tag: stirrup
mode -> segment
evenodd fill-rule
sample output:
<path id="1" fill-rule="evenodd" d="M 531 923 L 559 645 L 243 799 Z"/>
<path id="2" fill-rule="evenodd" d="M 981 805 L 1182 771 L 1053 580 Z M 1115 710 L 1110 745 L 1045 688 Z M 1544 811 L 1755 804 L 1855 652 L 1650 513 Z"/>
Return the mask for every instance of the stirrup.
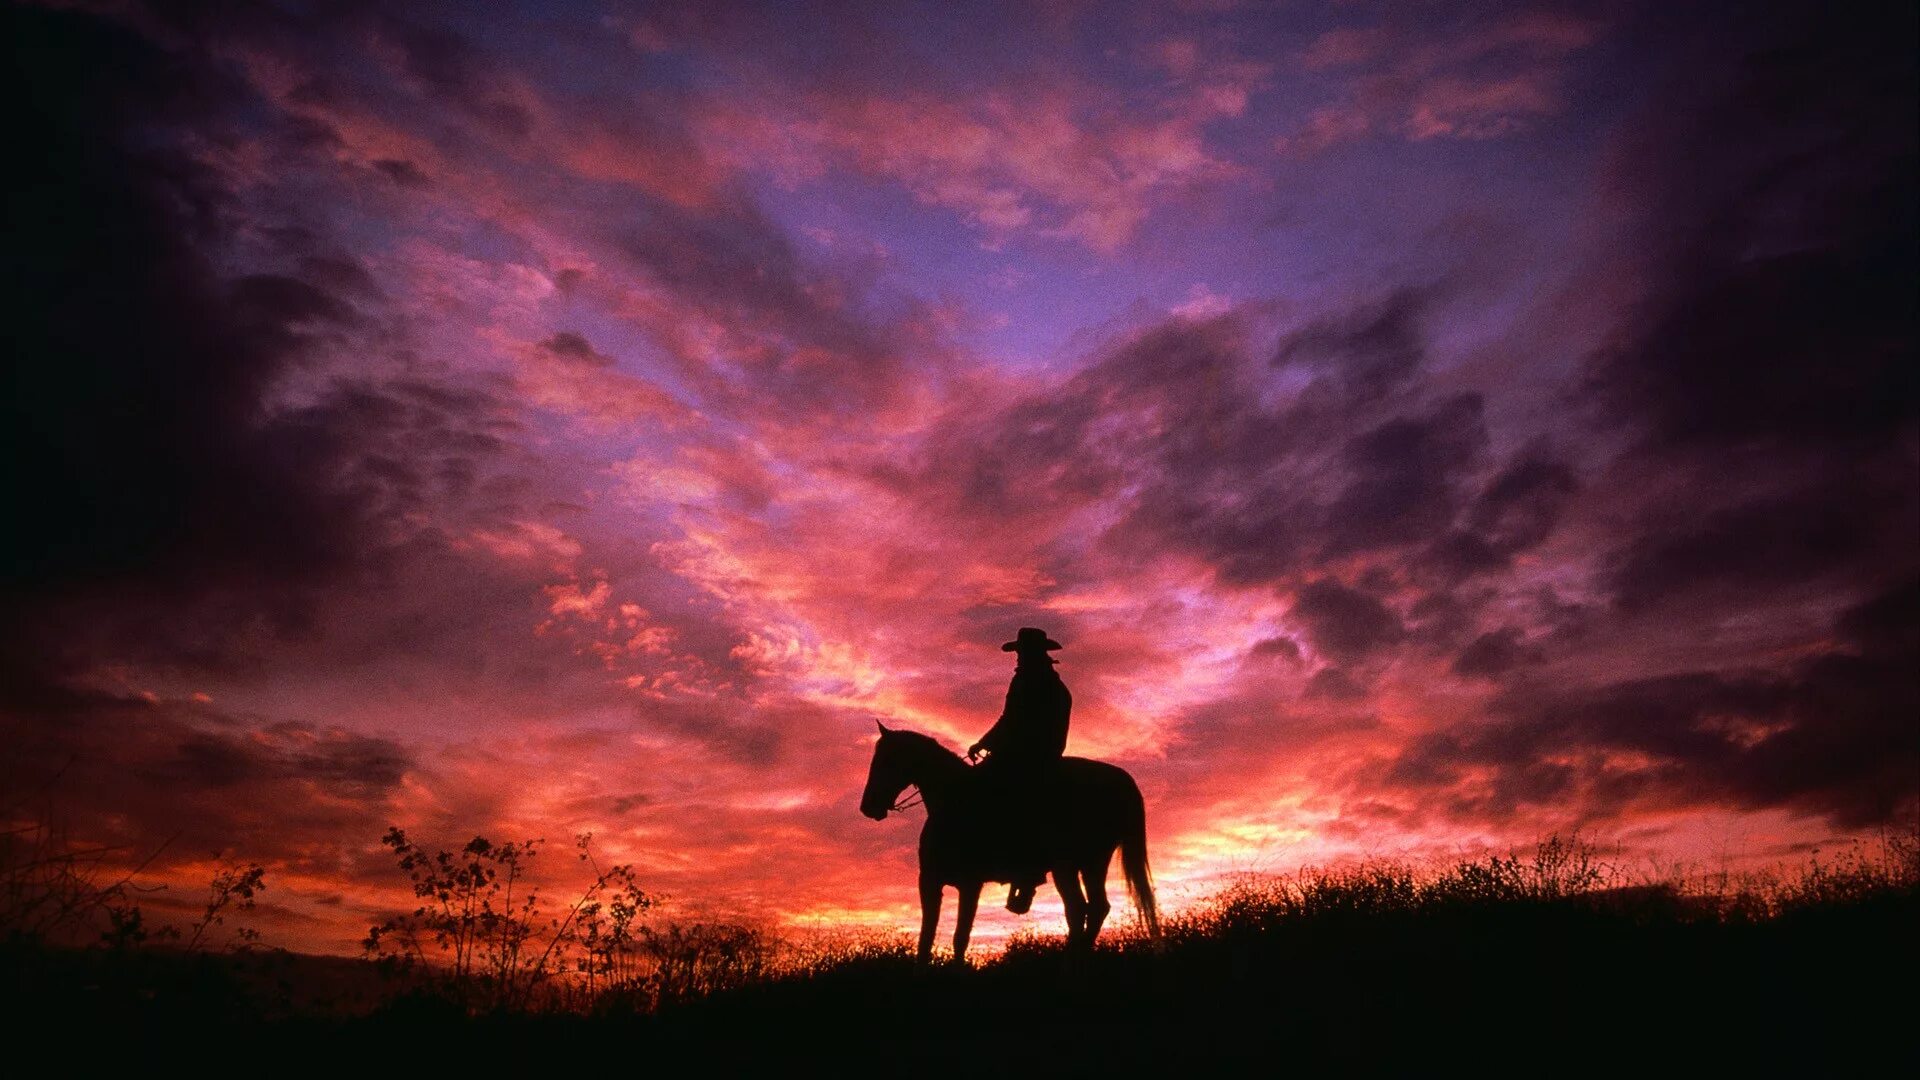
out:
<path id="1" fill-rule="evenodd" d="M 1006 906 L 1007 911 L 1016 914 L 1025 914 L 1030 910 L 1037 888 L 1032 886 L 1026 887 L 1015 885 L 1010 888 Z"/>

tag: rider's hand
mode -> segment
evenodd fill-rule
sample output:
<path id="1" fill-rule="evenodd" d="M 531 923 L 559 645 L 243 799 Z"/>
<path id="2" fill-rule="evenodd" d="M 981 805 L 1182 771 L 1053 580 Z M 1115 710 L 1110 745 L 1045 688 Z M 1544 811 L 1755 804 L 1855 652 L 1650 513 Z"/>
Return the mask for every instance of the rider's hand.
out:
<path id="1" fill-rule="evenodd" d="M 982 743 L 975 743 L 967 749 L 967 757 L 970 762 L 978 761 L 984 749 Z"/>

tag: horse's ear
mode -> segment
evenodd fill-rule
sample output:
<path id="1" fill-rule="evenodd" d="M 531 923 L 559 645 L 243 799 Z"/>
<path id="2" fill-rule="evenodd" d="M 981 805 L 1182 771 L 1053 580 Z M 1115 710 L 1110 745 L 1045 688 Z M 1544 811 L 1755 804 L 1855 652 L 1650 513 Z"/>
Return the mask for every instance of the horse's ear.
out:
<path id="1" fill-rule="evenodd" d="M 883 735 L 891 733 L 889 729 L 884 724 L 876 718 L 876 725 L 880 733 Z"/>

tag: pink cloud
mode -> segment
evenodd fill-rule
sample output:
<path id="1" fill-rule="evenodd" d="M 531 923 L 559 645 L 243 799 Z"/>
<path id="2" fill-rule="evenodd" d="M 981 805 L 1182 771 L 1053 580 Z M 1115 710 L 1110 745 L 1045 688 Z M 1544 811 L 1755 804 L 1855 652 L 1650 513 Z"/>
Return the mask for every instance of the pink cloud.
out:
<path id="1" fill-rule="evenodd" d="M 1193 89 L 1161 118 L 1137 118 L 1112 110 L 1093 89 L 1045 86 L 989 91 L 966 100 L 889 96 L 874 93 L 816 94 L 801 100 L 801 107 L 771 114 L 724 105 L 702 121 L 712 151 L 746 168 L 763 168 L 790 185 L 804 183 L 835 167 L 903 185 L 923 202 L 960 212 L 995 245 L 1027 231 L 1069 238 L 1108 253 L 1125 244 L 1156 205 L 1174 194 L 1233 175 L 1233 167 L 1207 147 L 1205 128 L 1211 120 L 1241 112 L 1259 69 L 1245 69 Z"/>
<path id="2" fill-rule="evenodd" d="M 515 385 L 528 401 L 595 427 L 612 428 L 643 422 L 670 427 L 691 422 L 692 411 L 651 381 L 615 368 L 613 359 L 598 353 L 581 336 L 564 332 L 537 342 L 524 344 L 514 350 L 520 363 Z"/>
<path id="3" fill-rule="evenodd" d="M 1724 332 L 1739 356 L 1787 339 L 1829 364 L 1833 327 L 1760 335 L 1695 323 L 1730 288 L 1739 327 L 1792 310 L 1809 289 L 1748 289 L 1762 243 L 1721 264 L 1610 235 L 1577 300 L 1528 307 L 1472 273 L 1369 293 L 1291 275 L 1353 260 L 1392 281 L 1411 272 L 1340 247 L 1268 272 L 1266 195 L 1225 146 L 1263 117 L 1273 71 L 1237 60 L 1198 29 L 1115 42 L 1132 82 L 953 80 L 951 93 L 728 66 L 703 53 L 736 16 L 632 33 L 645 56 L 627 95 L 564 90 L 529 62 L 365 22 L 224 47 L 252 85 L 243 139 L 191 141 L 222 213 L 179 241 L 254 283 L 248 324 L 206 323 L 224 344 L 266 334 L 287 352 L 226 370 L 106 464 L 144 483 L 144 457 L 167 438 L 198 446 L 186 525 L 224 509 L 174 563 L 128 557 L 53 587 L 25 633 L 40 679 L 7 701 L 8 775 L 51 775 L 71 757 L 81 833 L 144 844 L 179 826 L 200 847 L 160 866 L 170 882 L 205 874 L 207 850 L 244 837 L 282 878 L 296 942 L 345 949 L 397 892 L 372 843 L 396 819 L 438 839 L 596 831 L 610 857 L 637 860 L 650 887 L 781 918 L 899 925 L 911 901 L 912 821 L 870 826 L 852 812 L 876 717 L 970 743 L 996 715 L 1010 665 L 997 645 L 1023 624 L 1050 630 L 1077 700 L 1071 749 L 1124 763 L 1148 789 L 1154 854 L 1169 892 L 1193 896 L 1248 865 L 1483 846 L 1575 824 L 1707 851 L 1721 822 L 1754 822 L 1789 843 L 1881 816 L 1905 790 L 1877 746 L 1904 745 L 1859 689 L 1899 704 L 1898 604 L 1912 473 L 1857 447 L 1900 443 L 1911 419 L 1851 390 L 1877 377 L 1816 381 L 1783 352 L 1718 393 L 1720 369 L 1666 344 Z M 1498 18 L 1445 38 L 1397 24 L 1337 31 L 1303 45 L 1292 70 L 1328 86 L 1285 143 L 1299 153 L 1357 140 L 1497 139 L 1558 116 L 1593 22 L 1530 14 Z M 769 177 L 802 208 L 845 175 L 898 188 L 929 232 L 963 218 L 988 245 L 1046 236 L 1072 243 L 997 256 L 991 285 L 1081 331 L 1043 368 L 972 346 L 968 311 L 903 243 L 896 259 L 858 255 L 857 225 L 796 244 L 784 206 L 748 194 Z M 1116 259 L 1173 203 L 1216 185 L 1242 201 L 1244 239 L 1150 237 L 1192 268 Z M 1623 144 L 1621 198 L 1661 225 L 1675 195 L 1649 181 L 1699 139 Z M 1780 370 L 1778 431 L 1732 409 L 1769 370 Z M 1530 295 L 1558 257 L 1515 244 L 1498 253 Z M 1673 263 L 1720 274 L 1661 314 Z M 1873 205 L 1787 184 L 1797 206 Z M 1577 391 L 1624 415 L 1596 422 L 1567 399 Z M 227 356 L 189 334 L 174 363 Z M 645 63 L 702 72 L 691 91 Z"/>
<path id="4" fill-rule="evenodd" d="M 1533 12 L 1500 18 L 1437 41 L 1411 27 L 1392 23 L 1330 30 L 1311 41 L 1296 60 L 1303 70 L 1341 81 L 1333 100 L 1310 109 L 1305 121 L 1275 141 L 1282 153 L 1311 154 L 1371 135 L 1389 134 L 1416 141 L 1438 138 L 1490 139 L 1518 133 L 1566 108 L 1562 87 L 1572 57 L 1598 40 L 1602 27 L 1595 21 L 1563 13 Z"/>
<path id="5" fill-rule="evenodd" d="M 1423 88 L 1410 106 L 1403 131 L 1414 142 L 1437 137 L 1470 138 L 1496 138 L 1523 128 L 1530 118 L 1552 115 L 1560 105 L 1555 92 L 1539 77 L 1519 76 L 1498 82 L 1476 82 L 1454 79 L 1437 79 Z"/>

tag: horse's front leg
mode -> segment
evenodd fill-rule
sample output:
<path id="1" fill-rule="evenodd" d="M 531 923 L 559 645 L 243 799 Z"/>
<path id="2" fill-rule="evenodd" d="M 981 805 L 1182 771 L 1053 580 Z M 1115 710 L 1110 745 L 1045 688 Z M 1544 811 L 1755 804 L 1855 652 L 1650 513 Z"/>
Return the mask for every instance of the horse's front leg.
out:
<path id="1" fill-rule="evenodd" d="M 983 886 L 982 882 L 957 884 L 958 902 L 956 929 L 954 936 L 954 957 L 957 962 L 964 962 L 979 899 Z"/>
<path id="2" fill-rule="evenodd" d="M 919 880 L 919 890 L 922 912 L 921 930 L 919 939 L 918 960 L 924 963 L 930 961 L 942 902 L 942 883 L 923 873 Z"/>

